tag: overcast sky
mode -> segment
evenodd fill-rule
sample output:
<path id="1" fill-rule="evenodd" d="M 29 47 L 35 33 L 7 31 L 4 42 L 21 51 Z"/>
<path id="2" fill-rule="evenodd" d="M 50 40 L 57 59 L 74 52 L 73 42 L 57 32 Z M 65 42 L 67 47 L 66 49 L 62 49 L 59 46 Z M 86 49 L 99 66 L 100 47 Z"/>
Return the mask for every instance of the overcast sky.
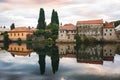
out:
<path id="1" fill-rule="evenodd" d="M 58 12 L 60 24 L 61 22 L 62 24 L 71 23 L 76 24 L 77 21 L 82 20 L 100 19 L 103 19 L 105 21 L 111 21 L 120 19 L 120 0 L 0 0 L 0 26 L 5 26 L 9 27 L 12 23 L 15 23 L 16 27 L 19 26 L 31 26 L 36 27 L 38 19 L 39 13 L 40 8 L 44 8 L 45 12 L 45 15 L 47 24 L 49 24 L 51 16 L 52 10 L 53 9 L 54 9 Z"/>

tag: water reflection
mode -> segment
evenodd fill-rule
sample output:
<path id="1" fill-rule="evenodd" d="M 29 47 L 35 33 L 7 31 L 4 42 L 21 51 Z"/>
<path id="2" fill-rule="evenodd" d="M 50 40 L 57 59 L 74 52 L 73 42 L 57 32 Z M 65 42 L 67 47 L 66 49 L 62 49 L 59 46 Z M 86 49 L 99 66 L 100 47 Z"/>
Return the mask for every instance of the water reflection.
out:
<path id="1" fill-rule="evenodd" d="M 27 46 L 28 45 L 24 43 L 22 44 L 13 43 L 9 45 L 8 52 L 10 52 L 13 57 L 15 57 L 15 55 L 20 56 L 25 56 L 29 55 L 30 57 L 30 53 L 34 51 L 32 49 L 28 49 Z"/>
<path id="2" fill-rule="evenodd" d="M 44 44 L 31 44 L 31 48 L 37 53 L 39 57 L 39 61 L 38 62 L 40 66 L 40 73 L 43 75 L 45 72 L 46 62 L 46 58 L 45 60 L 46 56 L 49 56 L 51 59 L 51 63 L 52 71 L 54 74 L 58 71 L 59 63 L 59 57 L 58 50 L 57 46 L 53 45 L 51 46 L 47 46 Z"/>
<path id="3" fill-rule="evenodd" d="M 55 74 L 59 70 L 60 60 L 63 58 L 74 58 L 78 64 L 95 64 L 104 65 L 104 61 L 110 61 L 114 63 L 114 57 L 116 54 L 120 54 L 120 45 L 118 44 L 104 44 L 90 45 L 80 44 L 82 45 L 71 44 L 73 43 L 69 44 L 58 44 L 49 46 L 44 44 L 37 44 L 39 43 L 33 44 L 23 44 L 25 43 L 21 44 L 13 43 L 9 45 L 8 44 L 8 48 L 7 51 L 11 53 L 10 54 L 14 57 L 19 56 L 30 56 L 31 53 L 34 52 L 37 54 L 38 61 L 37 64 L 39 64 L 39 68 L 40 72 L 41 75 L 45 74 L 47 71 L 46 67 L 47 63 L 46 57 L 49 56 L 51 64 L 50 67 L 51 65 L 52 73 Z M 3 45 L 1 49 L 4 49 Z"/>

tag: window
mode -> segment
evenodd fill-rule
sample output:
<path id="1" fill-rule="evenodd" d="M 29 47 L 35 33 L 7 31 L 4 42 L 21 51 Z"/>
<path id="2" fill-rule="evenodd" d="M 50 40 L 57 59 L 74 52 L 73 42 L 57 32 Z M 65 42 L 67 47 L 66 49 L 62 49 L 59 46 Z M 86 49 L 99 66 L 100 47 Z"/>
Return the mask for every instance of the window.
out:
<path id="1" fill-rule="evenodd" d="M 14 35 L 15 36 L 16 36 L 15 32 Z"/>
<path id="2" fill-rule="evenodd" d="M 12 32 L 11 35 L 12 37 Z"/>
<path id="3" fill-rule="evenodd" d="M 111 53 L 111 48 L 110 51 Z"/>
<path id="4" fill-rule="evenodd" d="M 106 28 L 106 33 L 108 31 Z"/>
<path id="5" fill-rule="evenodd" d="M 19 37 L 19 32 L 18 35 Z"/>
<path id="6" fill-rule="evenodd" d="M 106 36 L 106 32 L 104 35 Z"/>
<path id="7" fill-rule="evenodd" d="M 112 35 L 110 32 L 110 37 Z"/>
<path id="8" fill-rule="evenodd" d="M 23 37 L 23 32 L 22 35 Z"/>
<path id="9" fill-rule="evenodd" d="M 68 36 L 68 39 L 70 39 L 70 36 Z"/>
<path id="10" fill-rule="evenodd" d="M 105 50 L 104 50 L 105 52 L 107 51 Z"/>
<path id="11" fill-rule="evenodd" d="M 109 30 L 112 31 L 112 29 Z"/>

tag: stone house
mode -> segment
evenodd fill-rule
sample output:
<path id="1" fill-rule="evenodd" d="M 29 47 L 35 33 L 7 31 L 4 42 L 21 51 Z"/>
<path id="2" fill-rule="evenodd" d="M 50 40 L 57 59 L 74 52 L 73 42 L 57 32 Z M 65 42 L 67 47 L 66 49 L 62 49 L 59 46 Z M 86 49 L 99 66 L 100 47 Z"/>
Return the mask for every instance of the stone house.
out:
<path id="1" fill-rule="evenodd" d="M 91 46 L 86 47 L 81 45 L 81 48 L 76 52 L 78 52 L 77 55 L 77 62 L 79 63 L 83 63 L 96 64 L 103 64 L 103 57 L 102 59 L 103 55 L 102 57 L 103 53 L 102 55 L 102 49 L 103 49 L 101 45 L 93 46 L 95 47 Z"/>
<path id="2" fill-rule="evenodd" d="M 18 40 L 20 38 L 22 40 L 27 40 L 27 35 L 34 34 L 32 33 L 36 31 L 36 29 L 24 27 L 16 27 L 15 29 L 8 31 L 8 35 L 10 40 Z"/>
<path id="3" fill-rule="evenodd" d="M 61 44 L 56 44 L 58 48 L 58 51 L 60 58 L 65 57 L 77 58 L 76 57 L 76 53 L 75 55 L 76 52 L 74 47 L 77 45 L 73 43 L 67 44 L 63 44 L 59 43 Z"/>
<path id="4" fill-rule="evenodd" d="M 109 41 L 113 41 L 117 40 L 117 37 L 114 24 L 112 23 L 105 23 L 104 27 L 103 28 L 103 40 Z"/>
<path id="5" fill-rule="evenodd" d="M 76 42 L 76 39 L 75 41 L 74 37 L 76 33 L 76 27 L 72 24 L 65 24 L 64 26 L 60 26 L 59 28 L 58 35 L 58 40 L 57 38 L 56 42 Z"/>
<path id="6" fill-rule="evenodd" d="M 81 21 L 77 21 L 77 25 L 76 23 L 78 33 L 81 38 L 83 39 L 84 35 L 85 36 L 89 38 L 96 38 L 97 40 L 101 40 L 102 39 L 103 29 L 103 20 L 101 19 L 97 20 L 89 20 Z"/>

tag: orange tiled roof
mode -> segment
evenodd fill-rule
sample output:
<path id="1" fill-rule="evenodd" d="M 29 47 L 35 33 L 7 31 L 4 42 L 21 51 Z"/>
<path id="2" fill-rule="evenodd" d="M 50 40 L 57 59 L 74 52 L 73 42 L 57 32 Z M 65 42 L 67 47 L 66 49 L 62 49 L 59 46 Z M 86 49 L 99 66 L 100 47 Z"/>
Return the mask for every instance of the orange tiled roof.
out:
<path id="1" fill-rule="evenodd" d="M 82 24 L 103 24 L 103 19 L 98 19 L 100 20 L 91 20 L 81 21 L 77 21 L 77 25 Z"/>
<path id="2" fill-rule="evenodd" d="M 76 30 L 76 28 L 73 24 L 69 23 L 71 24 L 65 24 L 64 26 L 60 26 L 59 30 Z"/>
<path id="3" fill-rule="evenodd" d="M 105 28 L 115 28 L 114 24 L 112 23 L 105 23 L 104 29 Z"/>
<path id="4" fill-rule="evenodd" d="M 20 31 L 35 31 L 36 29 L 24 27 L 16 27 L 16 28 L 8 32 Z"/>

